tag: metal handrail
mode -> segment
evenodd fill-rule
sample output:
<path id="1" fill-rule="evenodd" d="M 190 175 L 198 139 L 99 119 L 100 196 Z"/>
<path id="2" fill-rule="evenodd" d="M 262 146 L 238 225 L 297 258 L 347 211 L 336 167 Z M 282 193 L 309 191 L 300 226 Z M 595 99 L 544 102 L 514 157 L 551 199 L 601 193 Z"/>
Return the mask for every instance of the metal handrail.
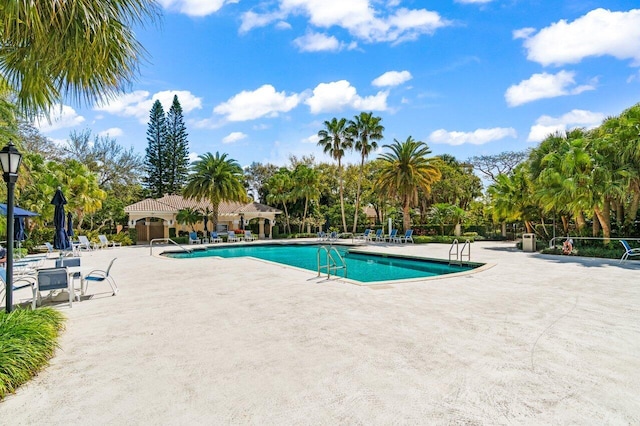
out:
<path id="1" fill-rule="evenodd" d="M 453 263 L 452 262 L 452 251 L 455 246 L 455 261 L 459 261 L 459 244 L 458 239 L 454 239 L 454 240 L 451 245 L 449 251 L 449 264 Z"/>
<path id="2" fill-rule="evenodd" d="M 190 254 L 192 250 L 188 249 L 177 243 L 173 240 L 170 238 L 154 238 L 156 239 L 152 239 L 149 243 L 150 251 L 150 255 L 152 255 L 152 245 L 154 242 L 161 241 L 170 242 L 180 248 L 184 251 Z"/>
<path id="3" fill-rule="evenodd" d="M 553 248 L 555 245 L 555 240 L 565 240 L 569 239 L 578 240 L 606 240 L 605 238 L 601 237 L 586 237 L 562 236 L 558 236 L 552 238 L 549 243 L 549 248 Z M 611 237 L 607 239 L 609 240 L 613 240 L 640 241 L 640 238 L 627 238 Z"/>
<path id="4" fill-rule="evenodd" d="M 323 245 L 318 248 L 317 253 L 318 277 L 321 275 L 322 269 L 326 268 L 327 274 L 327 279 L 329 279 L 331 274 L 332 269 L 335 272 L 340 269 L 345 269 L 344 278 L 347 278 L 347 265 L 344 259 L 336 248 L 332 246 L 327 247 Z M 320 260 L 320 256 L 322 250 L 326 253 L 326 264 L 321 266 Z M 334 251 L 340 261 L 341 265 L 340 267 L 332 255 Z"/>
<path id="5" fill-rule="evenodd" d="M 471 248 L 471 243 L 469 239 L 467 239 L 464 244 L 460 252 L 460 263 L 461 265 L 465 256 L 467 257 L 467 261 L 470 262 L 471 253 L 470 246 Z M 465 248 L 467 248 L 467 252 L 465 255 Z"/>

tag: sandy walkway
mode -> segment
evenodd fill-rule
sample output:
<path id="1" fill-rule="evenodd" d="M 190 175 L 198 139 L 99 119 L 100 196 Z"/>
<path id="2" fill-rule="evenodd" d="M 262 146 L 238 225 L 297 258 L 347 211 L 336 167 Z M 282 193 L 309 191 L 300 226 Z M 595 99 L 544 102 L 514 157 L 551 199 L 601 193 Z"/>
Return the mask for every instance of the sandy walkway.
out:
<path id="1" fill-rule="evenodd" d="M 84 265 L 105 267 L 111 257 L 119 256 L 113 270 L 120 288 L 119 296 L 111 297 L 107 286 L 89 288 L 93 299 L 60 308 L 68 317 L 67 329 L 61 340 L 61 348 L 45 372 L 0 404 L 0 424 L 176 424 L 640 424 L 640 264 L 632 261 L 621 267 L 614 261 L 551 257 L 514 251 L 512 243 L 475 243 L 471 260 L 493 262 L 498 265 L 477 275 L 379 287 L 365 287 L 317 280 L 314 274 L 243 259 L 215 259 L 175 260 L 150 256 L 148 247 L 116 248 L 82 255 Z M 379 248 L 446 259 L 449 246 L 435 245 Z"/>

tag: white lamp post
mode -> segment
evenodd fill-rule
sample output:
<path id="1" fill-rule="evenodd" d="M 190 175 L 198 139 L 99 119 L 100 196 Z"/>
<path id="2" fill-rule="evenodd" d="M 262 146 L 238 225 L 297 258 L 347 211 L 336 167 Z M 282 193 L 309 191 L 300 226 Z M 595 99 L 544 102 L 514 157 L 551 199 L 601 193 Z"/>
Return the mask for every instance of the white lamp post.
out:
<path id="1" fill-rule="evenodd" d="M 3 177 L 7 185 L 7 245 L 6 254 L 7 258 L 6 263 L 6 307 L 5 311 L 8 313 L 12 311 L 13 299 L 12 295 L 13 283 L 13 256 L 14 234 L 14 189 L 18 176 L 18 171 L 21 161 L 22 154 L 16 148 L 10 140 L 9 144 L 0 151 L 0 161 L 4 173 Z"/>

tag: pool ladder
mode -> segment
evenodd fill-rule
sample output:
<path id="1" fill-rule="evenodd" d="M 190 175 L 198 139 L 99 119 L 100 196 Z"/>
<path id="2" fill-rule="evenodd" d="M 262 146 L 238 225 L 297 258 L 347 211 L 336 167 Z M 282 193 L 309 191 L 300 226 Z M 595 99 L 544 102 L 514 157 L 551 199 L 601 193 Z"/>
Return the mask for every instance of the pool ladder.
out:
<path id="1" fill-rule="evenodd" d="M 470 255 L 471 257 L 470 248 L 470 241 L 468 238 L 463 245 L 461 250 L 459 250 L 459 243 L 457 239 L 455 239 L 452 244 L 449 251 L 449 264 L 456 263 L 462 265 L 465 257 L 466 257 L 467 262 L 470 262 Z"/>
<path id="2" fill-rule="evenodd" d="M 345 261 L 336 248 L 331 245 L 327 248 L 327 246 L 323 245 L 318 248 L 317 253 L 318 278 L 325 269 L 327 274 L 327 279 L 329 279 L 333 270 L 334 275 L 338 275 L 335 273 L 342 268 L 344 271 L 344 278 L 347 278 L 347 266 Z M 323 252 L 325 255 L 325 263 L 323 266 L 321 263 L 321 255 Z"/>

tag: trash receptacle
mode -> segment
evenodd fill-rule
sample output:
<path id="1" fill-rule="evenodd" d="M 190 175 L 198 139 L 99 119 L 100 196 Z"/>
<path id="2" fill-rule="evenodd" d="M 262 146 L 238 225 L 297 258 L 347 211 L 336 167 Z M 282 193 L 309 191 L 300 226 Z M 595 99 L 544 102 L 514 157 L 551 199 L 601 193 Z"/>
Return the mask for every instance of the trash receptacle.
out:
<path id="1" fill-rule="evenodd" d="M 536 250 L 536 235 L 531 233 L 532 234 L 523 234 L 522 237 L 522 247 L 524 252 L 535 252 Z"/>

